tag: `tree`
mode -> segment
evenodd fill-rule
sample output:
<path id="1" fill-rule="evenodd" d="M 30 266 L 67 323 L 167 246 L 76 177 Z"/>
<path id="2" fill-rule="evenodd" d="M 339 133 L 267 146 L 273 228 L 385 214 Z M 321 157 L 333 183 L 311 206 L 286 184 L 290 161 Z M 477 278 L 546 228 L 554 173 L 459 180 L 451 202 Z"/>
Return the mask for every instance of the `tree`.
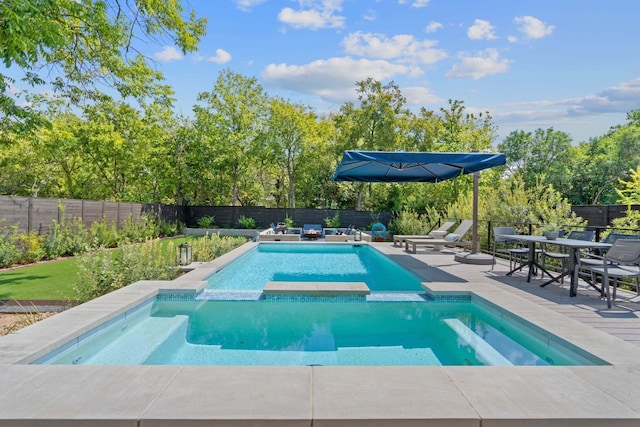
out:
<path id="1" fill-rule="evenodd" d="M 398 86 L 393 81 L 383 86 L 381 82 L 370 78 L 356 83 L 358 98 L 360 104 L 357 108 L 351 103 L 345 104 L 340 110 L 340 116 L 335 123 L 340 126 L 338 146 L 342 148 L 340 152 L 347 149 L 376 150 L 382 150 L 391 151 L 400 147 L 399 141 L 400 131 L 400 117 L 409 114 L 404 107 L 406 100 L 402 95 Z M 357 185 L 356 205 L 355 210 L 362 210 L 364 205 L 364 194 L 365 184 L 361 183 Z"/>
<path id="2" fill-rule="evenodd" d="M 288 208 L 296 208 L 296 179 L 304 162 L 305 154 L 309 151 L 309 147 L 317 141 L 316 122 L 316 115 L 306 106 L 292 104 L 281 99 L 271 99 L 265 139 L 267 148 L 273 157 L 274 164 L 281 170 L 279 175 L 285 177 L 288 188 Z"/>
<path id="3" fill-rule="evenodd" d="M 212 153 L 218 161 L 218 167 L 230 173 L 232 188 L 230 200 L 231 206 L 235 206 L 240 198 L 240 182 L 253 184 L 256 180 L 244 180 L 242 173 L 249 171 L 252 166 L 252 156 L 263 152 L 262 147 L 258 146 L 265 124 L 268 98 L 263 89 L 256 79 L 243 76 L 228 69 L 221 71 L 211 92 L 201 92 L 198 96 L 198 101 L 205 104 L 193 106 L 196 117 L 196 126 L 201 137 L 209 144 Z"/>
<path id="4" fill-rule="evenodd" d="M 116 90 L 122 98 L 132 97 L 141 102 L 148 98 L 168 103 L 171 90 L 160 83 L 161 74 L 153 70 L 138 49 L 138 43 L 145 43 L 158 37 L 172 39 L 183 53 L 195 51 L 200 39 L 206 32 L 206 20 L 197 18 L 194 12 L 190 11 L 188 19 L 183 18 L 184 9 L 179 1 L 151 0 L 134 0 L 123 2 L 116 0 L 3 0 L 0 4 L 0 58 L 11 75 L 17 75 L 20 82 L 31 87 L 46 87 L 74 104 L 100 97 L 101 90 Z M 18 83 L 8 75 L 0 74 L 0 122 L 36 127 L 43 119 L 32 108 L 21 106 L 13 96 L 6 94 L 9 87 Z"/>
<path id="5" fill-rule="evenodd" d="M 629 171 L 636 168 L 640 162 L 640 122 L 637 118 L 639 109 L 628 114 L 628 123 L 624 125 L 615 127 L 606 135 L 581 144 L 576 149 L 572 157 L 574 161 L 571 189 L 567 192 L 572 203 L 581 204 L 616 203 L 617 199 L 616 187 L 619 181 L 629 178 Z"/>
<path id="6" fill-rule="evenodd" d="M 565 195 L 571 184 L 571 175 L 570 162 L 572 150 L 570 136 L 566 133 L 549 128 L 545 130 L 537 129 L 534 133 L 519 131 L 514 131 L 498 146 L 498 150 L 506 154 L 507 158 L 507 168 L 511 174 L 519 174 L 523 177 L 526 188 L 532 188 L 539 184 L 551 184 L 555 189 L 563 189 Z"/>

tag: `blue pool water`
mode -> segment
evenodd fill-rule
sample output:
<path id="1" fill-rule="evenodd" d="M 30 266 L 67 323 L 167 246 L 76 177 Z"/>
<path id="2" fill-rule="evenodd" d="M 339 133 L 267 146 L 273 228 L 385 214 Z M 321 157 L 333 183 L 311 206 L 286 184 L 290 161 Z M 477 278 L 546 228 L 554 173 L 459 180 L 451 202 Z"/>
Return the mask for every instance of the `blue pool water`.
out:
<path id="1" fill-rule="evenodd" d="M 118 365 L 417 365 L 589 365 L 603 362 L 545 332 L 525 324 L 513 316 L 470 302 L 436 302 L 426 300 L 411 302 L 332 302 L 216 301 L 166 301 L 158 299 L 84 336 L 37 362 L 51 364 Z"/>
<path id="2" fill-rule="evenodd" d="M 207 289 L 226 290 L 261 291 L 268 281 L 303 282 L 365 282 L 372 292 L 421 291 L 420 279 L 369 245 L 360 245 L 317 243 L 290 244 L 284 243 L 261 243 L 255 248 L 231 263 L 213 275 L 209 277 Z"/>
<path id="3" fill-rule="evenodd" d="M 77 338 L 36 362 L 52 364 L 121 365 L 471 365 L 590 365 L 604 362 L 499 308 L 484 302 L 477 304 L 465 296 L 434 297 L 424 292 L 418 278 L 375 249 L 365 245 L 333 244 L 266 244 L 262 243 L 209 277 L 207 290 L 197 295 L 166 291 L 151 301 Z M 366 282 L 372 292 L 370 296 L 342 296 L 263 295 L 262 290 L 268 281 L 305 282 Z"/>

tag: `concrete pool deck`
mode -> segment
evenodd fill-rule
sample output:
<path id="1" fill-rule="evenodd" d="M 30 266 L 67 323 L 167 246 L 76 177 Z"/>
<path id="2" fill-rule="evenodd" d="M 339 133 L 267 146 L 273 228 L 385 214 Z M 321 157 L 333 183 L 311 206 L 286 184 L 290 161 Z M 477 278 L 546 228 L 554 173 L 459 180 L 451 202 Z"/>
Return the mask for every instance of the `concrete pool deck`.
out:
<path id="1" fill-rule="evenodd" d="M 508 263 L 500 261 L 492 271 L 490 266 L 454 263 L 452 253 L 432 251 L 410 254 L 385 242 L 372 245 L 430 282 L 425 284 L 430 291 L 472 292 L 472 298 L 490 301 L 609 362 L 608 366 L 550 367 L 414 367 L 332 367 L 328 366 L 268 367 L 134 366 L 60 366 L 27 364 L 77 336 L 155 296 L 162 289 L 181 289 L 187 292 L 205 287 L 204 278 L 256 244 L 248 244 L 171 282 L 140 282 L 62 313 L 0 339 L 0 426 L 135 426 L 140 427 L 191 426 L 392 426 L 640 426 L 640 317 L 640 299 L 634 293 L 622 292 L 610 310 L 593 292 L 581 286 L 578 297 L 569 298 L 568 285 L 539 288 L 539 279 L 526 284 L 526 275 L 505 276 Z"/>

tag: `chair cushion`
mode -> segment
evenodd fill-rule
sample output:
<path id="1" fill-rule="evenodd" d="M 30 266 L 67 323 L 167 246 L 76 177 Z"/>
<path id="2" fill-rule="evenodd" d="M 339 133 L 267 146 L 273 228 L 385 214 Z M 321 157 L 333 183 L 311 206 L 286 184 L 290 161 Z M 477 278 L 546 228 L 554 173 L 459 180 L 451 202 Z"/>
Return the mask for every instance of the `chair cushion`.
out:
<path id="1" fill-rule="evenodd" d="M 454 233 L 450 233 L 444 237 L 445 240 L 453 242 L 460 240 L 460 235 Z"/>

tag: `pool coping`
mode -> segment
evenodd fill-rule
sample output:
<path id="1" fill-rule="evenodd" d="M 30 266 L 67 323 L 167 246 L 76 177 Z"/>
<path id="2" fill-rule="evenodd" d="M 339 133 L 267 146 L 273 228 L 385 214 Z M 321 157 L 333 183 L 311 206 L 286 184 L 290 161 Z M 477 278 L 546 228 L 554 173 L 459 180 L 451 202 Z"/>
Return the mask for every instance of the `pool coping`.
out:
<path id="1" fill-rule="evenodd" d="M 343 295 L 364 296 L 369 295 L 371 292 L 365 282 L 289 282 L 285 281 L 279 282 L 270 281 L 266 283 L 262 293 L 266 295 L 297 295 L 320 296 L 339 296 Z"/>
<path id="2" fill-rule="evenodd" d="M 0 422 L 27 426 L 53 420 L 57 425 L 145 426 L 216 425 L 252 426 L 265 425 L 317 426 L 328 425 L 420 425 L 457 426 L 552 425 L 565 426 L 606 425 L 634 426 L 640 424 L 640 402 L 634 397 L 640 375 L 640 347 L 634 345 L 496 287 L 490 280 L 475 282 L 424 282 L 423 286 L 431 293 L 453 292 L 496 304 L 506 310 L 611 363 L 607 366 L 547 367 L 340 367 L 318 366 L 290 367 L 96 366 L 24 365 L 51 351 L 70 339 L 120 315 L 166 290 L 198 291 L 206 286 L 206 277 L 258 244 L 249 243 L 171 282 L 142 281 L 66 311 L 0 339 L 0 380 L 4 386 L 0 394 Z M 413 257 L 403 255 L 394 259 L 424 279 L 434 268 Z M 402 252 L 388 245 L 372 244 L 382 253 L 396 256 Z"/>

